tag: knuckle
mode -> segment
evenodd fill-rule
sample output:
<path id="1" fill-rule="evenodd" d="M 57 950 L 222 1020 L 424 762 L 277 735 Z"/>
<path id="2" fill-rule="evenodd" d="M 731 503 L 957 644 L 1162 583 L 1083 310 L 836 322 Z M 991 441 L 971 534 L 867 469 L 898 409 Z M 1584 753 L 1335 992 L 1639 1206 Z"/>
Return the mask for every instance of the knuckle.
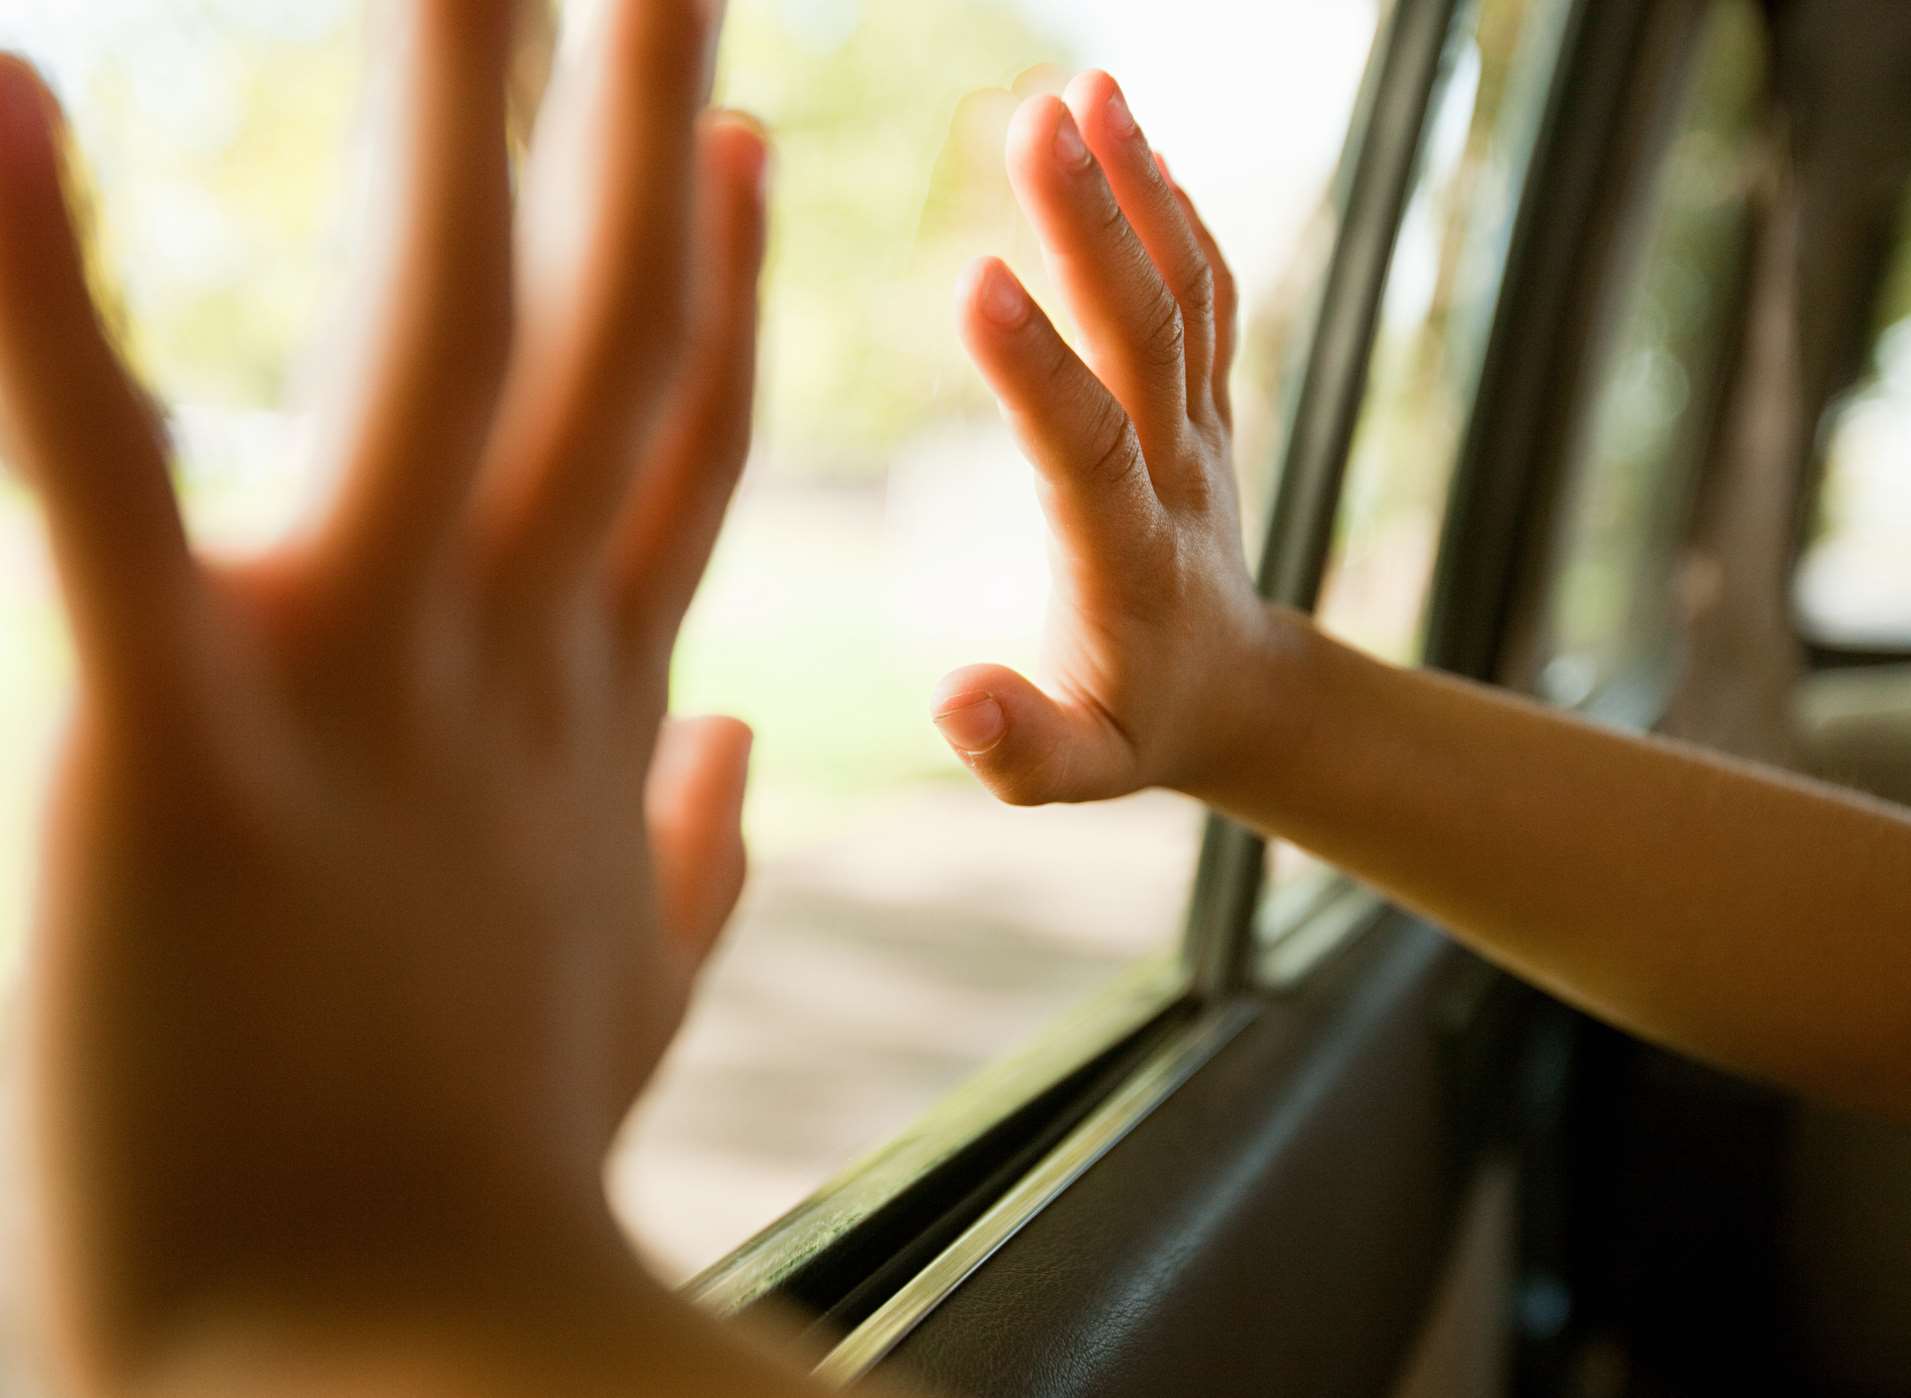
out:
<path id="1" fill-rule="evenodd" d="M 1190 512 L 1200 515 L 1209 515 L 1217 508 L 1224 496 L 1224 488 L 1212 469 L 1200 458 L 1196 456 L 1179 491 L 1182 502 Z"/>
<path id="2" fill-rule="evenodd" d="M 1094 484 L 1111 489 L 1127 486 L 1145 469 L 1137 433 L 1125 414 L 1113 406 L 1102 409 L 1102 418 L 1090 434 L 1090 440 L 1095 443 L 1086 459 L 1085 477 Z"/>
<path id="3" fill-rule="evenodd" d="M 1202 320 L 1212 319 L 1217 299 L 1217 278 L 1210 264 L 1204 259 L 1198 259 L 1183 280 L 1179 300 L 1186 318 Z"/>
<path id="4" fill-rule="evenodd" d="M 973 768 L 997 798 L 1005 804 L 1020 807 L 1034 807 L 1047 804 L 1057 799 L 1060 788 L 1057 771 L 1057 755 L 1054 751 L 1031 753 L 1018 749 L 1012 744 L 1004 744 L 1001 748 L 969 759 Z"/>
<path id="5" fill-rule="evenodd" d="M 1051 401 L 1067 398 L 1079 392 L 1077 362 L 1073 354 L 1058 335 L 1050 335 L 1042 376 Z"/>
<path id="6" fill-rule="evenodd" d="M 1165 372 L 1179 370 L 1184 361 L 1186 342 L 1186 321 L 1180 305 L 1164 291 L 1149 316 L 1136 342 L 1147 367 Z"/>
<path id="7" fill-rule="evenodd" d="M 1110 192 L 1104 191 L 1099 201 L 1095 214 L 1094 231 L 1103 238 L 1112 238 L 1125 241 L 1133 236 L 1125 213 Z"/>

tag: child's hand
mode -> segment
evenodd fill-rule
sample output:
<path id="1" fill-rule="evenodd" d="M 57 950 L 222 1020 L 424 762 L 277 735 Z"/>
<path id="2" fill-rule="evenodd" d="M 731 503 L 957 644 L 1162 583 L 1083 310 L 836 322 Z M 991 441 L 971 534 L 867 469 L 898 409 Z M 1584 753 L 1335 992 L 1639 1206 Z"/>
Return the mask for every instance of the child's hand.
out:
<path id="1" fill-rule="evenodd" d="M 1106 798 L 1156 784 L 1200 793 L 1224 765 L 1244 722 L 1240 668 L 1268 625 L 1246 567 L 1231 459 L 1228 381 L 1236 311 L 1233 283 L 1209 232 L 1148 147 L 1111 77 L 1091 71 L 1073 80 L 1065 99 L 1033 98 L 1017 113 L 1007 145 L 1010 174 L 1082 335 L 1087 363 L 1068 347 L 1005 266 L 992 258 L 975 264 L 961 292 L 963 336 L 1039 473 L 1041 498 L 1055 537 L 1055 596 L 1049 620 L 1050 691 L 998 666 L 971 667 L 948 676 L 938 688 L 934 712 L 944 736 L 996 795 L 1018 805 Z"/>
<path id="2" fill-rule="evenodd" d="M 0 58 L 0 428 L 44 507 L 82 667 L 80 706 L 58 787 L 31 973 L 40 1174 L 66 1338 L 109 1373 L 189 1324 L 215 1327 L 238 1306 L 315 1321 L 333 1304 L 370 1323 L 410 1305 L 459 1306 L 428 1287 L 518 1291 L 550 1304 L 569 1270 L 600 1266 L 621 1247 L 599 1181 L 606 1146 L 679 1021 L 694 970 L 732 907 L 743 877 L 738 826 L 749 734 L 729 719 L 665 726 L 667 661 L 744 455 L 749 421 L 765 149 L 748 122 L 701 116 L 712 7 L 690 0 L 613 0 L 589 66 L 553 98 L 572 119 L 536 158 L 582 176 L 563 192 L 569 251 L 535 295 L 513 296 L 513 207 L 505 137 L 512 3 L 412 0 L 399 129 L 390 132 L 394 236 L 355 391 L 329 434 L 346 466 L 340 505 L 306 540 L 242 567 L 214 566 L 189 554 L 154 415 L 101 334 L 61 184 L 53 102 L 23 63 Z"/>

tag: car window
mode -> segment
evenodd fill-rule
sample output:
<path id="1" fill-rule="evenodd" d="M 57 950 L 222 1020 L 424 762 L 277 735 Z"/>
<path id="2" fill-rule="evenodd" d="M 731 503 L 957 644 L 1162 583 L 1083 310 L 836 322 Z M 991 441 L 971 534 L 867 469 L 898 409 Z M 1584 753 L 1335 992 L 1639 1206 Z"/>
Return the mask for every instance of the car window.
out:
<path id="1" fill-rule="evenodd" d="M 1447 56 L 1445 78 L 1428 121 L 1420 174 L 1399 230 L 1370 365 L 1368 385 L 1343 482 L 1329 559 L 1315 616 L 1324 630 L 1390 660 L 1417 660 L 1442 519 L 1497 300 L 1516 204 L 1570 5 L 1560 0 L 1482 0 L 1458 25 Z"/>
<path id="2" fill-rule="evenodd" d="M 1911 458 L 1911 202 L 1906 202 L 1893 264 L 1880 302 L 1875 333 L 1862 379 L 1830 410 L 1822 437 L 1822 477 L 1808 539 L 1794 582 L 1794 606 L 1801 630 L 1813 641 L 1836 647 L 1893 652 L 1911 652 Z"/>
<path id="3" fill-rule="evenodd" d="M 739 713 L 759 732 L 748 818 L 754 880 L 685 1035 L 657 1082 L 615 1175 L 620 1200 L 664 1272 L 681 1278 L 726 1251 L 973 1073 L 1145 956 L 1173 951 L 1193 871 L 1201 812 L 1168 795 L 1035 812 L 998 807 L 951 758 L 925 716 L 934 680 L 973 660 L 1034 665 L 1047 586 L 1045 543 L 1030 476 L 954 338 L 949 299 L 959 266 L 979 252 L 1003 252 L 1053 302 L 1000 170 L 1001 137 L 1018 95 L 1057 88 L 1076 66 L 1109 67 L 1231 253 L 1245 294 L 1238 391 L 1243 463 L 1271 460 L 1272 383 L 1306 290 L 1300 285 L 1379 13 L 1361 0 L 1185 0 L 1168 22 L 1150 0 L 730 0 L 719 97 L 762 115 L 775 135 L 776 186 L 758 446 L 733 519 L 688 626 L 673 686 L 679 708 Z M 125 0 L 86 6 L 27 0 L 0 11 L 0 41 L 46 65 L 73 111 L 102 257 L 132 353 L 176 412 L 181 484 L 195 537 L 215 549 L 267 542 L 326 488 L 305 455 L 308 344 L 351 258 L 360 121 L 362 7 L 353 0 Z M 52 750 L 68 667 L 37 529 L 21 494 L 0 494 L 1 771 L 40 771 Z M 35 822 L 24 783 L 0 792 L 0 986 L 16 985 Z M 1269 483 L 1248 471 L 1250 514 Z"/>
<path id="4" fill-rule="evenodd" d="M 1316 619 L 1324 630 L 1385 659 L 1409 664 L 1419 660 L 1443 518 L 1496 307 L 1519 195 L 1537 136 L 1571 7 L 1567 0 L 1485 0 L 1462 9 L 1444 60 L 1445 71 L 1426 125 L 1421 162 L 1391 260 L 1363 401 L 1341 489 Z M 1258 919 L 1262 938 L 1284 937 L 1336 892 L 1339 876 L 1296 847 L 1270 845 L 1270 890 Z"/>
<path id="5" fill-rule="evenodd" d="M 1539 694 L 1557 703 L 1582 707 L 1605 695 L 1615 708 L 1632 703 L 1636 721 L 1647 722 L 1673 655 L 1675 564 L 1696 470 L 1708 445 L 1713 390 L 1723 369 L 1747 229 L 1747 195 L 1766 59 L 1764 25 L 1751 4 L 1713 5 L 1669 145 L 1654 176 L 1638 255 L 1623 280 L 1615 333 L 1602 355 L 1590 412 L 1569 459 L 1553 565 L 1543 605 L 1537 676 Z"/>

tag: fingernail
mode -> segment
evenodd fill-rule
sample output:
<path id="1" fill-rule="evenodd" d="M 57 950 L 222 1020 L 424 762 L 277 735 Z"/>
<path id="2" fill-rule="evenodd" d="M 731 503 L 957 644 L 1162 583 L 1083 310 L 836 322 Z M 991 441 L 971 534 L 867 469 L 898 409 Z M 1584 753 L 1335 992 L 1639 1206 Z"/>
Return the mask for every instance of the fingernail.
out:
<path id="1" fill-rule="evenodd" d="M 1090 162 L 1089 152 L 1071 115 L 1064 110 L 1057 126 L 1054 138 L 1055 156 L 1062 165 L 1075 169 L 1085 168 Z"/>
<path id="2" fill-rule="evenodd" d="M 985 275 L 980 297 L 981 310 L 990 321 L 1005 329 L 1017 328 L 1025 319 L 1030 308 L 1027 296 L 1011 277 L 998 265 L 991 265 Z"/>
<path id="3" fill-rule="evenodd" d="M 934 716 L 934 722 L 947 742 L 960 752 L 972 755 L 983 753 L 998 745 L 1006 731 L 1006 717 L 999 703 L 990 695 L 981 693 L 957 696 L 946 703 Z"/>
<path id="4" fill-rule="evenodd" d="M 1106 102 L 1106 113 L 1111 128 L 1116 135 L 1126 138 L 1135 134 L 1138 129 L 1137 124 L 1120 90 L 1116 89 L 1111 93 Z"/>

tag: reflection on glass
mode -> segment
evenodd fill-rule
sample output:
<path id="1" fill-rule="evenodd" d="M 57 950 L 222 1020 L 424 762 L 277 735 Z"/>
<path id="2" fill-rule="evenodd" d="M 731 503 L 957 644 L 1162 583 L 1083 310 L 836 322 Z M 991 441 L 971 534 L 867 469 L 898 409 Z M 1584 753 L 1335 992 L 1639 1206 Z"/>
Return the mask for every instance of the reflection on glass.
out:
<path id="1" fill-rule="evenodd" d="M 1879 320 L 1886 326 L 1874 343 L 1867 378 L 1832 411 L 1825 435 L 1824 474 L 1812 536 L 1795 578 L 1795 604 L 1801 625 L 1812 638 L 1828 644 L 1896 651 L 1911 648 L 1911 475 L 1911 204 L 1907 204 L 1895 265 L 1885 289 Z"/>
<path id="2" fill-rule="evenodd" d="M 1534 145 L 1570 7 L 1564 0 L 1483 0 L 1457 28 L 1447 52 L 1445 77 L 1429 120 L 1421 166 L 1391 260 L 1362 409 L 1345 474 L 1316 618 L 1324 630 L 1379 656 L 1403 664 L 1418 660 L 1443 516 L 1497 301 L 1519 193 Z M 1340 889 L 1341 876 L 1293 846 L 1269 845 L 1269 890 L 1258 919 L 1262 939 L 1281 937 L 1313 915 Z"/>
<path id="3" fill-rule="evenodd" d="M 1348 464 L 1317 616 L 1323 628 L 1390 661 L 1416 660 L 1446 499 L 1497 299 L 1521 179 L 1530 156 L 1568 6 L 1556 0 L 1486 0 L 1451 45 L 1444 84 L 1430 122 L 1419 180 L 1403 220 L 1388 276 L 1365 400 Z"/>
<path id="4" fill-rule="evenodd" d="M 1716 6 L 1704 35 L 1684 111 L 1654 184 L 1650 220 L 1583 439 L 1575 453 L 1562 503 L 1562 530 L 1545 615 L 1538 681 L 1541 694 L 1555 702 L 1579 706 L 1622 678 L 1649 684 L 1669 657 L 1673 627 L 1673 575 L 1686 502 L 1706 439 L 1708 396 L 1725 350 L 1723 323 L 1735 293 L 1746 226 L 1746 160 L 1765 63 L 1763 23 L 1749 4 Z"/>
<path id="5" fill-rule="evenodd" d="M 1018 94 L 1054 88 L 1079 64 L 1108 66 L 1233 256 L 1245 296 L 1237 398 L 1243 462 L 1271 460 L 1272 379 L 1305 292 L 1288 269 L 1320 228 L 1320 211 L 1377 19 L 1373 3 L 1185 1 L 1167 24 L 1152 0 L 731 0 L 720 96 L 765 118 L 777 150 L 759 451 L 680 654 L 674 689 L 681 709 L 737 712 L 759 731 L 749 822 L 754 883 L 684 1039 L 641 1115 L 616 1186 L 661 1267 L 679 1276 L 711 1261 L 966 1077 L 1180 932 L 1200 813 L 1171 796 L 1031 813 L 998 807 L 955 764 L 925 718 L 928 692 L 942 671 L 970 661 L 1034 662 L 1047 586 L 1045 541 L 1029 475 L 956 343 L 948 304 L 957 269 L 970 255 L 1000 251 L 1048 293 L 1000 168 L 1001 138 Z M 0 41 L 47 66 L 72 109 L 107 267 L 133 353 L 176 412 L 182 487 L 196 538 L 217 548 L 265 544 L 327 487 L 305 458 L 306 339 L 346 273 L 356 224 L 363 16 L 358 0 L 23 2 L 0 8 Z M 22 496 L 0 485 L 0 771 L 40 770 L 65 701 L 66 659 L 36 526 Z M 0 788 L 0 1020 L 9 1020 L 35 829 L 28 782 Z"/>

